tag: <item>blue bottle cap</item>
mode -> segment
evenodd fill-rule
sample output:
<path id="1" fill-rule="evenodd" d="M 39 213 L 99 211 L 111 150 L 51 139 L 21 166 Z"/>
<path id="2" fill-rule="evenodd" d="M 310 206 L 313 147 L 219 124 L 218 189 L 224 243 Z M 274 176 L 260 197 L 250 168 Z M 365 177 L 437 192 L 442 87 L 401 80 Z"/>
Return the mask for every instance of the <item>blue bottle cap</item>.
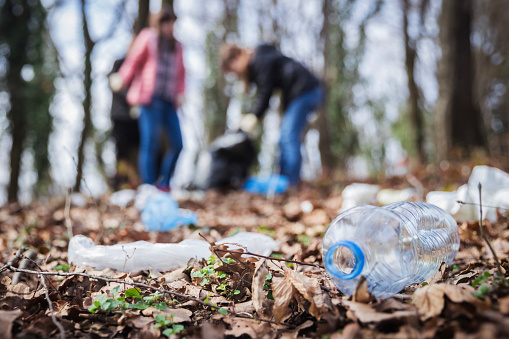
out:
<path id="1" fill-rule="evenodd" d="M 351 241 L 345 240 L 337 242 L 328 249 L 325 258 L 324 257 L 325 266 L 328 272 L 337 278 L 345 280 L 353 279 L 361 273 L 364 266 L 365 258 L 363 253 L 359 246 Z M 337 266 L 334 259 L 334 255 L 336 251 L 340 247 L 346 247 L 351 251 L 355 258 L 355 265 L 353 270 L 349 273 L 345 273 L 340 271 Z"/>

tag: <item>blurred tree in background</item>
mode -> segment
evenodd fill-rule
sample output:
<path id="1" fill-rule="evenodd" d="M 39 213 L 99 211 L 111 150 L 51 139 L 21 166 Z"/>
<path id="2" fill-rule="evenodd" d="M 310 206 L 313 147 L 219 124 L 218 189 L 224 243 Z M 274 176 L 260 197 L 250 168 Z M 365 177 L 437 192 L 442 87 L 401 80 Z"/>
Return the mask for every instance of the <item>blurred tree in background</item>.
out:
<path id="1" fill-rule="evenodd" d="M 469 159 L 478 149 L 498 159 L 505 159 L 509 151 L 509 37 L 504 30 L 509 16 L 509 3 L 505 0 L 325 0 L 314 2 L 299 0 L 217 0 L 197 1 L 192 5 L 175 2 L 180 20 L 187 23 L 199 17 L 197 26 L 186 26 L 179 37 L 185 46 L 192 46 L 194 62 L 201 58 L 200 75 L 194 74 L 193 84 L 202 96 L 186 100 L 200 103 L 199 114 L 204 124 L 205 140 L 212 141 L 227 129 L 227 113 L 238 108 L 231 104 L 242 98 L 241 112 L 247 107 L 252 93 L 244 93 L 235 79 L 223 76 L 219 70 L 218 51 L 224 41 L 251 47 L 261 42 L 273 42 L 283 53 L 302 62 L 322 78 L 326 90 L 325 105 L 309 128 L 319 133 L 319 152 L 325 177 L 341 179 L 354 159 L 363 158 L 372 174 L 387 171 L 388 144 L 399 143 L 402 151 L 415 164 L 453 159 Z M 9 146 L 10 174 L 7 191 L 9 201 L 18 200 L 20 175 L 33 171 L 34 194 L 46 192 L 51 182 L 48 144 L 53 124 L 50 109 L 54 92 L 53 83 L 58 73 L 67 82 L 82 82 L 75 88 L 74 103 L 79 102 L 84 125 L 79 125 L 77 147 L 71 151 L 77 171 L 74 188 L 80 190 L 86 164 L 93 162 L 100 167 L 107 139 L 101 137 L 91 117 L 105 113 L 97 110 L 94 86 L 104 80 L 97 53 L 115 38 L 117 31 L 135 33 L 147 25 L 151 7 L 174 6 L 174 0 L 120 0 L 108 4 L 84 0 L 74 2 L 56 1 L 52 4 L 34 0 L 0 0 L 0 118 L 6 117 Z M 82 58 L 81 64 L 67 67 L 62 56 L 58 63 L 49 34 L 47 15 L 59 8 L 67 6 L 77 10 L 80 21 L 77 44 Z M 398 91 L 383 90 L 373 95 L 373 75 L 384 74 L 386 61 L 372 56 L 377 53 L 390 55 L 393 68 L 405 77 L 403 82 L 383 83 Z M 94 15 L 98 10 L 109 11 L 111 22 L 102 21 L 100 30 Z M 390 35 L 391 46 L 376 45 L 382 31 Z M 436 82 L 431 85 L 422 79 L 425 71 Z M 436 95 L 429 95 L 430 87 L 436 87 Z M 196 29 L 189 41 L 188 28 Z M 368 65 L 372 74 L 365 72 Z"/>
<path id="2" fill-rule="evenodd" d="M 50 181 L 49 171 L 50 167 L 48 152 L 49 137 L 52 130 L 52 119 L 49 110 L 54 91 L 53 82 L 58 71 L 58 63 L 50 39 L 46 21 L 47 12 L 40 1 L 6 0 L 0 3 L 0 94 L 5 94 L 9 97 L 7 102 L 3 101 L 0 110 L 5 110 L 9 125 L 9 132 L 11 137 L 10 164 L 10 177 L 8 189 L 8 201 L 18 201 L 19 180 L 26 154 L 31 154 L 33 158 L 33 168 L 37 176 L 34 188 L 34 194 L 46 194 Z"/>

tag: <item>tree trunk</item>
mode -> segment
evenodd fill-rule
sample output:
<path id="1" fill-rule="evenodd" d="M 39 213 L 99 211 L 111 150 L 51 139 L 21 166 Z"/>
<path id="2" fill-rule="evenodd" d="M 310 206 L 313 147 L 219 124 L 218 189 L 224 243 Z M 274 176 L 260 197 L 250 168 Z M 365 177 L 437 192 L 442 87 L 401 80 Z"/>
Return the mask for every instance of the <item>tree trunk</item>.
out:
<path id="1" fill-rule="evenodd" d="M 12 14 L 14 5 L 11 1 L 7 1 L 4 5 L 3 20 L 7 20 L 3 24 L 10 22 L 10 29 L 14 29 L 16 34 L 9 37 L 8 42 L 9 52 L 7 60 L 8 65 L 6 77 L 7 87 L 10 97 L 10 108 L 7 114 L 7 117 L 10 123 L 10 129 L 12 144 L 10 152 L 10 172 L 9 185 L 7 191 L 7 198 L 9 202 L 14 202 L 18 200 L 19 184 L 19 179 L 21 171 L 21 161 L 27 135 L 27 113 L 26 83 L 21 76 L 22 67 L 27 63 L 27 58 L 26 51 L 30 34 L 28 27 L 28 23 L 30 16 L 30 9 L 25 0 L 22 2 L 23 10 L 22 14 L 16 17 Z"/>
<path id="2" fill-rule="evenodd" d="M 417 153 L 420 164 L 426 163 L 426 156 L 424 146 L 425 127 L 423 121 L 422 112 L 419 106 L 420 94 L 415 79 L 415 65 L 417 54 L 416 49 L 417 41 L 411 38 L 408 32 L 409 28 L 410 4 L 410 0 L 403 0 L 403 11 L 405 50 L 405 64 L 406 68 L 409 93 L 409 98 L 408 98 L 410 113 L 410 118 L 413 128 L 413 133 L 415 137 L 414 142 L 415 149 Z"/>
<path id="3" fill-rule="evenodd" d="M 150 11 L 150 0 L 139 0 L 138 3 L 138 16 L 135 22 L 134 27 L 134 34 L 138 34 L 143 28 L 148 27 L 149 23 Z"/>
<path id="4" fill-rule="evenodd" d="M 477 100 L 473 97 L 474 75 L 472 57 L 472 47 L 470 41 L 472 18 L 472 0 L 449 0 L 442 2 L 442 10 L 440 40 L 442 52 L 442 58 L 438 64 L 439 97 L 436 110 L 435 128 L 437 135 L 437 152 L 439 160 L 448 159 L 453 149 L 459 150 L 462 156 L 468 155 L 476 148 L 482 148 L 486 150 L 486 143 L 480 110 Z"/>
<path id="5" fill-rule="evenodd" d="M 323 105 L 319 112 L 318 122 L 319 136 L 320 134 L 319 147 L 322 165 L 322 175 L 326 178 L 330 177 L 332 169 L 334 166 L 334 157 L 331 148 L 331 142 L 329 132 L 329 125 L 327 108 L 329 108 L 327 104 L 328 100 L 327 89 L 324 89 L 324 96 Z M 323 45 L 323 68 L 322 75 L 326 82 L 329 77 L 329 63 L 330 61 L 328 56 L 329 48 L 329 28 L 330 24 L 328 19 L 330 11 L 330 0 L 323 0 L 322 12 L 323 16 L 323 22 L 322 29 L 320 33 L 320 38 Z"/>
<path id="6" fill-rule="evenodd" d="M 166 7 L 169 8 L 174 9 L 174 0 L 162 0 L 162 7 Z"/>
<path id="7" fill-rule="evenodd" d="M 92 40 L 89 33 L 88 24 L 85 11 L 85 4 L 86 0 L 81 0 L 82 24 L 85 49 L 85 59 L 84 80 L 83 82 L 85 94 L 82 104 L 84 113 L 83 123 L 84 122 L 77 154 L 78 159 L 77 164 L 77 174 L 74 187 L 74 191 L 80 191 L 81 181 L 83 177 L 83 169 L 85 158 L 84 150 L 87 142 L 93 130 L 91 115 L 91 98 L 92 76 L 92 70 L 91 57 L 95 44 Z"/>

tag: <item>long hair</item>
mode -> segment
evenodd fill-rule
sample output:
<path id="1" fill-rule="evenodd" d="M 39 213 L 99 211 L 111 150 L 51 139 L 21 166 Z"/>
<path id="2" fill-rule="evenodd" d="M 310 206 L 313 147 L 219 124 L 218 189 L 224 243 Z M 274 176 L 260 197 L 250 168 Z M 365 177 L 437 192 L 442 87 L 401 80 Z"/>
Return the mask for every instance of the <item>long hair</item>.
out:
<path id="1" fill-rule="evenodd" d="M 151 16 L 150 26 L 156 30 L 158 34 L 158 50 L 160 50 L 161 45 L 165 38 L 169 43 L 170 51 L 175 52 L 176 42 L 173 35 L 170 39 L 164 37 L 161 33 L 161 25 L 166 22 L 175 22 L 177 19 L 177 17 L 172 9 L 168 7 L 163 8 L 157 13 Z"/>

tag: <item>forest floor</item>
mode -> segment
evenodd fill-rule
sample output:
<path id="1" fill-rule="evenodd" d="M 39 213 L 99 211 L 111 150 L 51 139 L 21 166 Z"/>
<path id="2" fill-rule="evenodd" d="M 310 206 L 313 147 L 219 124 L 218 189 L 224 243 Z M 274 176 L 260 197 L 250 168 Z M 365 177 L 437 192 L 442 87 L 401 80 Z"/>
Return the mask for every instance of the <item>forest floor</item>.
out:
<path id="1" fill-rule="evenodd" d="M 484 222 L 485 230 L 501 263 L 504 280 L 497 278 L 497 266 L 476 222 L 459 224 L 461 243 L 459 252 L 450 267 L 444 265 L 428 283 L 409 286 L 394 297 L 379 302 L 370 296 L 364 284 L 360 284 L 353 297 L 343 296 L 333 285 L 322 266 L 321 241 L 328 224 L 337 216 L 342 203 L 341 192 L 347 183 L 305 185 L 299 192 L 277 196 L 273 199 L 236 191 L 225 192 L 209 191 L 200 199 L 179 200 L 180 207 L 195 211 L 199 215 L 198 225 L 165 232 L 146 232 L 140 220 L 140 213 L 132 206 L 122 209 L 111 204 L 107 195 L 95 200 L 89 198 L 85 207 L 66 206 L 66 199 L 34 203 L 29 206 L 8 205 L 0 208 L 0 309 L 0 338 L 157 338 L 162 337 L 211 338 L 509 338 L 509 288 L 507 284 L 509 265 L 509 219 L 501 214 L 497 222 Z M 142 240 L 163 243 L 206 238 L 219 256 L 190 262 L 187 267 L 165 272 L 143 271 L 125 273 L 106 269 L 101 271 L 69 265 L 67 261 L 68 238 L 67 231 L 71 227 L 74 234 L 83 234 L 99 244 L 108 245 Z M 278 254 L 268 258 L 244 258 L 213 242 L 240 231 L 260 232 L 273 237 L 281 247 Z M 456 188 L 467 180 L 468 171 L 458 169 L 439 174 L 423 172 L 411 178 L 380 179 L 377 183 L 385 187 L 401 189 L 418 185 L 425 192 L 436 189 Z M 22 274 L 14 272 L 22 266 L 20 258 L 35 254 Z"/>

